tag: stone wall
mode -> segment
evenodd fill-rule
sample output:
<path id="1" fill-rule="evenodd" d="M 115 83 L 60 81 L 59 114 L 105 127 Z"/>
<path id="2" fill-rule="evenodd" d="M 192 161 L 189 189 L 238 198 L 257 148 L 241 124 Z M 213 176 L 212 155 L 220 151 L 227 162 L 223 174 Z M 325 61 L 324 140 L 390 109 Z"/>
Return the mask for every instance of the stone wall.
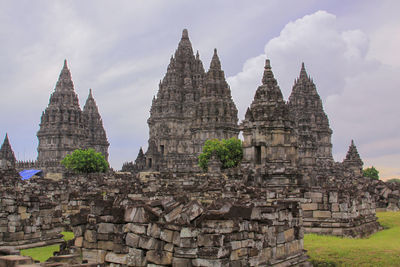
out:
<path id="1" fill-rule="evenodd" d="M 29 182 L 20 181 L 16 173 L 3 174 L 2 178 L 8 181 L 3 183 L 0 192 L 0 246 L 5 245 L 21 245 L 44 241 L 56 240 L 61 237 L 60 233 L 62 229 L 62 215 L 61 206 L 59 203 L 60 196 L 54 197 L 53 192 L 49 193 L 37 186 L 32 186 Z"/>
<path id="2" fill-rule="evenodd" d="M 144 201 L 130 200 L 137 204 L 121 205 L 114 206 L 114 199 L 100 200 L 88 210 L 83 210 L 72 218 L 73 229 L 76 237 L 75 245 L 80 248 L 84 259 L 90 262 L 95 262 L 133 266 L 149 266 L 146 264 L 155 264 L 161 266 L 257 266 L 263 265 L 274 266 L 308 266 L 303 248 L 303 233 L 301 223 L 301 212 L 297 202 L 283 201 L 272 203 L 258 202 L 254 200 L 243 202 L 233 202 L 229 199 L 214 201 L 210 204 L 203 203 L 186 199 L 162 198 Z"/>
<path id="3" fill-rule="evenodd" d="M 349 192 L 344 191 L 339 191 L 335 188 L 328 189 L 324 188 L 312 188 L 310 191 L 305 193 L 305 199 L 306 203 L 302 203 L 304 228 L 305 232 L 323 234 L 342 236 L 361 237 L 367 236 L 381 229 L 375 214 L 375 203 L 371 195 L 367 192 L 360 194 L 353 195 Z"/>

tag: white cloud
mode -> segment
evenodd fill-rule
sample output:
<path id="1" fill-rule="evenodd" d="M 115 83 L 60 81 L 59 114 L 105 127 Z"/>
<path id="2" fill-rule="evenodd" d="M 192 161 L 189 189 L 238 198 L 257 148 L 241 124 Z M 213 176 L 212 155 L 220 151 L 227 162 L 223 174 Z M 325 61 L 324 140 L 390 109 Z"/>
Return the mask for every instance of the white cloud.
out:
<path id="1" fill-rule="evenodd" d="M 377 60 L 368 56 L 370 42 L 368 37 L 363 31 L 356 29 L 341 29 L 338 24 L 336 16 L 324 11 L 319 11 L 287 24 L 278 36 L 269 41 L 265 46 L 265 54 L 247 60 L 241 72 L 227 79 L 231 85 L 233 95 L 240 108 L 242 119 L 245 109 L 250 103 L 243 93 L 251 91 L 253 95 L 261 80 L 264 58 L 270 58 L 273 71 L 284 94 L 288 99 L 294 79 L 298 76 L 301 62 L 305 62 L 307 71 L 314 79 L 319 93 L 323 99 L 328 116 L 334 133 L 333 142 L 336 159 L 341 161 L 346 152 L 351 139 L 355 139 L 358 145 L 361 156 L 369 159 L 383 156 L 391 151 L 400 149 L 400 143 L 396 137 L 398 136 L 400 107 L 397 102 L 400 96 L 400 91 L 398 87 L 400 83 L 399 68 L 386 66 Z M 388 171 L 383 171 L 386 176 Z"/>

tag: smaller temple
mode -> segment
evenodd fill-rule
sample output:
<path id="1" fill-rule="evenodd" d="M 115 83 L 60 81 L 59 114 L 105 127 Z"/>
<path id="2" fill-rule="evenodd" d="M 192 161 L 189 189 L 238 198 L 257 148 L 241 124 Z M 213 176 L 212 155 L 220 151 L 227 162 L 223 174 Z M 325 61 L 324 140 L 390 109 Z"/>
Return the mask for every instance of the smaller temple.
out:
<path id="1" fill-rule="evenodd" d="M 125 162 L 123 165 L 121 170 L 124 172 L 130 172 L 133 174 L 135 174 L 146 169 L 146 158 L 141 147 L 138 154 L 136 159 L 135 162 Z"/>
<path id="2" fill-rule="evenodd" d="M 288 101 L 288 105 L 298 134 L 299 163 L 303 169 L 311 169 L 315 168 L 317 160 L 329 161 L 333 162 L 332 151 L 332 146 L 331 139 L 332 131 L 329 126 L 329 120 L 323 109 L 322 101 L 317 91 L 315 84 L 306 71 L 304 63 L 302 64 L 299 76 L 295 81 L 291 94 Z"/>
<path id="3" fill-rule="evenodd" d="M 87 143 L 87 147 L 92 148 L 98 152 L 101 152 L 104 156 L 107 161 L 108 159 L 108 151 L 109 143 L 107 139 L 106 133 L 104 129 L 102 119 L 99 113 L 98 108 L 92 94 L 92 89 L 90 89 L 89 94 L 83 109 L 83 115 L 87 121 L 88 135 Z"/>
<path id="4" fill-rule="evenodd" d="M 7 132 L 5 137 L 4 140 L 4 141 L 0 149 L 0 169 L 4 169 L 15 168 L 16 159 L 14 153 L 12 149 L 9 140 Z"/>
<path id="5" fill-rule="evenodd" d="M 109 144 L 100 114 L 92 93 L 91 88 L 82 112 L 79 104 L 79 100 L 74 88 L 74 84 L 72 80 L 71 73 L 65 60 L 54 90 L 50 97 L 48 105 L 42 114 L 39 129 L 37 133 L 38 141 L 38 156 L 36 161 L 18 161 L 16 166 L 18 170 L 29 169 L 40 169 L 46 174 L 53 173 L 57 175 L 64 173 L 65 169 L 59 162 L 76 149 L 85 149 L 92 148 L 96 151 L 102 153 L 108 161 L 108 150 Z"/>
<path id="6" fill-rule="evenodd" d="M 244 119 L 241 125 L 244 139 L 243 144 L 243 155 L 244 153 L 243 163 L 252 165 L 256 168 L 261 168 L 268 172 L 275 173 L 289 173 L 296 170 L 298 158 L 297 145 L 297 137 L 292 119 L 289 112 L 289 108 L 283 98 L 282 93 L 272 72 L 269 59 L 266 59 L 262 83 L 256 91 L 253 101 L 247 111 Z"/>
<path id="7" fill-rule="evenodd" d="M 342 164 L 348 169 L 352 170 L 354 172 L 355 176 L 362 176 L 363 164 L 363 162 L 361 158 L 355 145 L 353 140 L 351 140 L 351 144 L 350 145 L 345 159 L 344 159 Z"/>

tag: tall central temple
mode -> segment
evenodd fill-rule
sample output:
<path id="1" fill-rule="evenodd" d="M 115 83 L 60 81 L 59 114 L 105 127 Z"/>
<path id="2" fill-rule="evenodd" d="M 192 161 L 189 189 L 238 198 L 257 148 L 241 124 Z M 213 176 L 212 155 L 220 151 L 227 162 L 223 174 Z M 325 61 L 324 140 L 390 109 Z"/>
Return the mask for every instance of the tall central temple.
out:
<path id="1" fill-rule="evenodd" d="M 148 145 L 148 150 L 146 154 L 147 167 L 156 170 L 188 171 L 197 168 L 197 158 L 206 140 L 216 138 L 226 138 L 237 137 L 239 132 L 238 125 L 237 109 L 232 99 L 230 89 L 226 81 L 216 49 L 213 55 L 209 70 L 205 72 L 198 51 L 195 56 L 189 39 L 187 30 L 185 29 L 174 56 L 171 57 L 166 74 L 160 83 L 157 95 L 153 99 L 148 122 L 150 131 Z"/>

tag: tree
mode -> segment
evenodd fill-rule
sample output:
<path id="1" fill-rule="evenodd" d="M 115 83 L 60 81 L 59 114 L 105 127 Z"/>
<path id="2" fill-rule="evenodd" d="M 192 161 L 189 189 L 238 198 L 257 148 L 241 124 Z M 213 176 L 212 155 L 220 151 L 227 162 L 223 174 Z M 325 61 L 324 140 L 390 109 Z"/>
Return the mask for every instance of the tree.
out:
<path id="1" fill-rule="evenodd" d="M 199 166 L 206 172 L 208 165 L 208 161 L 215 152 L 216 157 L 220 160 L 224 169 L 229 168 L 236 167 L 240 162 L 243 156 L 242 146 L 242 142 L 238 139 L 233 137 L 234 138 L 220 140 L 216 139 L 207 140 L 203 147 L 203 151 L 199 157 Z"/>
<path id="2" fill-rule="evenodd" d="M 366 177 L 376 180 L 379 180 L 379 172 L 376 168 L 372 166 L 372 167 L 364 169 L 363 172 L 363 176 Z"/>
<path id="3" fill-rule="evenodd" d="M 90 148 L 86 150 L 77 149 L 71 154 L 66 156 L 61 162 L 66 168 L 75 172 L 80 173 L 106 172 L 109 167 L 108 163 L 100 152 L 96 152 L 94 149 Z"/>

